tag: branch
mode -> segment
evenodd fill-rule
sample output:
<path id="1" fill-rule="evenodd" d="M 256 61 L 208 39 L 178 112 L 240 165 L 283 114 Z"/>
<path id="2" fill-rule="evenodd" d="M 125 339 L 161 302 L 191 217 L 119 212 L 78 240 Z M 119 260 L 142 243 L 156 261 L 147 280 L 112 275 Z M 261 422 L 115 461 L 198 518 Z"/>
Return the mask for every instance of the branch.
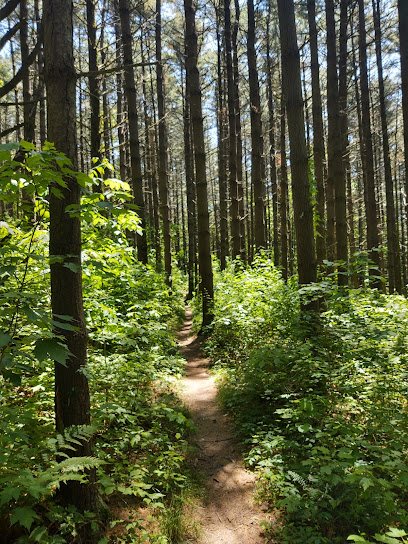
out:
<path id="1" fill-rule="evenodd" d="M 2 49 L 7 42 L 7 41 L 11 40 L 11 39 L 21 27 L 23 22 L 21 21 L 20 21 L 13 26 L 0 40 L 0 50 Z"/>
<path id="2" fill-rule="evenodd" d="M 77 78 L 88 77 L 95 77 L 101 75 L 103 75 L 120 72 L 130 67 L 136 67 L 149 66 L 156 65 L 156 60 L 151 62 L 145 62 L 135 63 L 103 70 L 92 71 L 88 72 L 81 72 L 77 73 Z"/>
<path id="3" fill-rule="evenodd" d="M 37 98 L 27 101 L 15 102 L 17 101 L 11 102 L 0 102 L 0 107 L 13 107 L 11 106 L 17 107 L 26 105 L 33 104 L 40 101 L 44 101 L 46 99 L 43 97 L 39 97 L 41 98 Z"/>
<path id="4" fill-rule="evenodd" d="M 19 124 L 11 128 L 7 129 L 0 133 L 0 139 L 5 137 L 15 131 L 16 131 L 24 126 L 24 123 L 19 123 Z"/>
<path id="5" fill-rule="evenodd" d="M 14 77 L 0 88 L 0 98 L 6 96 L 9 92 L 13 90 L 26 74 L 29 68 L 34 61 L 40 49 L 42 42 L 41 32 L 40 35 L 34 48 L 28 57 L 26 61 L 20 68 Z"/>
<path id="6" fill-rule="evenodd" d="M 4 7 L 0 9 L 0 21 L 4 20 L 6 17 L 12 13 L 19 3 L 20 0 L 9 0 L 9 1 Z"/>

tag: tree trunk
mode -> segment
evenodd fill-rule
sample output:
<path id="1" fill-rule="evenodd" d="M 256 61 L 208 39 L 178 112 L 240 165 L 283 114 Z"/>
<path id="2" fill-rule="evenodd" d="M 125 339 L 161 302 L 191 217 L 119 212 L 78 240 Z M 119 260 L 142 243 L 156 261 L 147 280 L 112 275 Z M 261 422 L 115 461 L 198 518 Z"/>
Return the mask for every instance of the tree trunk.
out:
<path id="1" fill-rule="evenodd" d="M 320 85 L 320 81 L 317 34 L 315 0 L 307 0 L 311 58 L 312 98 L 313 138 L 314 171 L 316 182 L 316 246 L 317 265 L 322 265 L 323 261 L 326 257 L 326 238 L 325 215 L 324 167 L 325 155 L 324 133 L 322 113 L 322 103 Z"/>
<path id="2" fill-rule="evenodd" d="M 316 281 L 316 266 L 313 225 L 313 210 L 311 205 L 308 174 L 308 160 L 306 148 L 304 114 L 301 85 L 299 52 L 297 42 L 294 9 L 293 0 L 278 0 L 278 5 L 282 62 L 282 68 L 283 90 L 286 101 L 286 106 L 291 154 L 290 152 L 291 166 L 292 189 L 298 270 L 300 284 L 307 284 Z M 309 309 L 315 309 L 314 303 L 310 303 L 305 306 Z"/>
<path id="3" fill-rule="evenodd" d="M 74 331 L 56 328 L 56 332 L 62 336 L 71 354 L 65 366 L 55 362 L 55 407 L 57 431 L 61 433 L 71 426 L 90 425 L 90 398 L 87 378 L 84 370 L 87 352 L 87 336 L 85 324 L 82 293 L 81 248 L 81 234 L 80 219 L 66 212 L 66 206 L 80 204 L 80 188 L 75 178 L 65 177 L 67 188 L 58 186 L 58 190 L 63 194 L 62 198 L 57 197 L 51 189 L 50 196 L 50 238 L 51 302 L 53 319 L 57 321 L 62 314 L 72 316 L 72 324 L 78 328 Z M 72 5 L 64 0 L 44 0 L 44 29 L 45 77 L 47 92 L 48 139 L 55 144 L 57 150 L 63 152 L 72 162 L 74 171 L 77 167 L 76 128 L 76 102 L 75 98 L 76 82 L 73 53 Z M 95 511 L 98 506 L 98 494 L 94 483 L 95 475 L 92 471 L 89 483 L 85 485 L 70 481 L 60 487 L 60 494 L 65 501 L 76 506 L 81 511 Z M 69 455 L 91 455 L 91 449 L 89 441 L 76 446 L 74 451 L 69 451 Z M 58 256 L 58 262 L 54 261 L 53 256 Z"/>
<path id="4" fill-rule="evenodd" d="M 384 171 L 386 198 L 387 221 L 387 249 L 389 292 L 393 293 L 395 289 L 400 294 L 402 293 L 401 274 L 401 264 L 399 246 L 398 231 L 396 227 L 396 217 L 394 199 L 394 184 L 392 175 L 389 142 L 384 83 L 382 60 L 381 39 L 380 8 L 380 4 L 379 0 L 372 0 L 374 19 L 375 32 L 376 54 L 379 90 L 382 139 L 383 154 L 384 160 Z"/>
<path id="5" fill-rule="evenodd" d="M 136 236 L 138 261 L 147 264 L 148 260 L 147 247 L 147 241 L 145 225 L 145 210 L 143 188 L 143 182 L 140 151 L 137 104 L 137 99 L 133 64 L 132 41 L 132 35 L 130 25 L 129 3 L 128 0 L 119 0 L 119 11 L 121 23 L 125 82 L 125 92 L 127 100 L 128 112 L 129 144 L 130 152 L 131 174 L 131 182 L 133 189 L 136 204 L 138 208 L 137 212 L 141 220 L 142 234 Z"/>
<path id="6" fill-rule="evenodd" d="M 255 20 L 253 0 L 247 0 L 248 16 L 248 24 L 247 47 L 249 78 L 250 100 L 251 138 L 252 145 L 251 158 L 251 178 L 254 190 L 254 218 L 255 250 L 266 248 L 265 231 L 265 202 L 264 198 L 265 192 L 264 180 L 262 178 L 263 137 L 262 130 L 261 110 L 258 75 L 256 63 L 255 40 Z"/>
<path id="7" fill-rule="evenodd" d="M 200 76 L 197 64 L 198 57 L 197 44 L 197 35 L 195 25 L 195 14 L 191 0 L 184 0 L 186 28 L 187 71 L 189 80 L 191 112 L 193 135 L 196 177 L 198 221 L 198 255 L 201 280 L 201 289 L 203 300 L 203 317 L 202 326 L 205 327 L 213 321 L 213 310 L 212 306 L 214 297 L 212 263 L 211 257 L 207 186 L 206 167 L 206 159 L 204 143 L 204 130 L 200 81 Z"/>
<path id="8" fill-rule="evenodd" d="M 229 253 L 228 234 L 227 186 L 227 175 L 226 152 L 226 126 L 225 128 L 226 120 L 226 108 L 224 100 L 224 79 L 222 76 L 222 52 L 220 26 L 221 13 L 217 8 L 217 67 L 218 99 L 217 108 L 218 112 L 217 117 L 218 139 L 218 171 L 219 193 L 220 229 L 220 266 L 223 271 L 226 266 L 226 259 Z"/>
<path id="9" fill-rule="evenodd" d="M 159 184 L 160 202 L 163 230 L 164 254 L 164 260 L 166 281 L 170 287 L 172 283 L 171 240 L 170 224 L 171 225 L 169 202 L 169 188 L 168 175 L 167 136 L 165 114 L 165 108 L 163 74 L 162 54 L 161 47 L 161 0 L 156 0 L 156 54 L 157 96 L 158 106 L 159 140 L 158 162 L 159 166 Z"/>
<path id="10" fill-rule="evenodd" d="M 240 255 L 241 251 L 241 239 L 238 195 L 237 172 L 237 156 L 236 133 L 235 103 L 234 98 L 234 84 L 232 58 L 231 33 L 230 0 L 224 0 L 225 33 L 227 77 L 228 99 L 229 140 L 229 175 L 231 231 L 232 243 L 232 258 L 234 259 Z"/>
<path id="11" fill-rule="evenodd" d="M 399 32 L 400 51 L 401 73 L 402 106 L 403 120 L 403 133 L 405 157 L 404 166 L 405 164 L 405 194 L 408 195 L 408 2 L 405 0 L 398 0 Z M 408 216 L 408 199 L 406 199 L 405 206 L 405 215 Z"/>
<path id="12" fill-rule="evenodd" d="M 346 285 L 348 279 L 346 274 L 348 258 L 347 241 L 346 187 L 343 160 L 342 136 L 340 112 L 337 65 L 336 38 L 333 0 L 326 0 L 327 51 L 327 99 L 328 121 L 328 185 L 332 185 L 334 189 L 335 205 L 335 229 L 336 251 L 336 260 L 342 262 L 337 268 L 339 285 Z"/>
<path id="13" fill-rule="evenodd" d="M 280 235 L 281 243 L 281 261 L 282 275 L 285 282 L 288 280 L 288 244 L 287 213 L 288 191 L 288 178 L 287 169 L 286 146 L 286 121 L 285 98 L 282 94 L 281 99 L 280 126 L 280 207 L 281 229 Z"/>
<path id="14" fill-rule="evenodd" d="M 95 9 L 95 0 L 86 0 L 86 14 L 87 24 L 88 46 L 88 56 L 89 72 L 95 72 L 88 77 L 89 84 L 90 124 L 90 133 L 91 159 L 95 158 L 99 163 L 100 159 L 100 145 L 101 141 L 100 128 L 100 99 L 99 82 L 96 73 L 98 69 L 97 60 L 96 32 Z"/>
<path id="15" fill-rule="evenodd" d="M 369 90 L 367 68 L 367 49 L 364 6 L 364 0 L 358 0 L 359 14 L 359 57 L 361 98 L 362 128 L 365 165 L 363 162 L 366 174 L 365 196 L 367 229 L 367 247 L 370 259 L 374 262 L 374 267 L 369 267 L 369 273 L 371 277 L 371 283 L 373 287 L 381 289 L 381 282 L 378 277 L 380 273 L 378 222 L 376 207 L 374 176 L 374 164 L 372 140 L 370 111 Z"/>
<path id="16" fill-rule="evenodd" d="M 270 48 L 270 28 L 271 4 L 269 4 L 268 10 L 266 32 L 266 51 L 267 73 L 268 108 L 269 120 L 269 124 L 268 128 L 269 132 L 269 149 L 270 171 L 270 181 L 272 196 L 273 248 L 274 262 L 275 266 L 279 266 L 280 261 L 279 248 L 278 223 L 278 203 L 277 180 L 276 161 L 275 138 L 275 122 L 273 98 L 272 77 L 272 62 Z"/>

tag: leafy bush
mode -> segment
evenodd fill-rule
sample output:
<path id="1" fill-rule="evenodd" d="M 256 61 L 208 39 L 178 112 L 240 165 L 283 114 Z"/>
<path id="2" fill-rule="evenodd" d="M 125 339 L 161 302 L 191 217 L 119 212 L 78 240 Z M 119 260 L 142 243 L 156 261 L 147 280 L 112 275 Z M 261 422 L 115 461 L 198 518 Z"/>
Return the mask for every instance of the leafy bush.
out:
<path id="1" fill-rule="evenodd" d="M 71 507 L 64 507 L 55 503 L 55 494 L 62 482 L 72 480 L 87 482 L 87 469 L 96 468 L 99 490 L 104 501 L 114 509 L 118 501 L 133 499 L 133 508 L 149 505 L 162 511 L 187 481 L 183 464 L 187 449 L 186 436 L 194 427 L 174 393 L 174 380 L 182 375 L 183 363 L 177 354 L 174 329 L 183 317 L 181 279 L 175 274 L 173 292 L 169 291 L 162 276 L 148 266 L 141 265 L 127 239 L 128 229 L 138 229 L 138 219 L 129 203 L 129 186 L 117 179 L 104 180 L 105 193 L 92 193 L 92 184 L 101 182 L 102 167 L 96 167 L 90 175 L 78 174 L 78 181 L 83 185 L 83 196 L 80 208 L 71 209 L 71 213 L 80 213 L 83 221 L 83 278 L 86 321 L 89 334 L 88 363 L 85 370 L 90 382 L 92 405 L 92 428 L 70 428 L 63 437 L 54 431 L 53 361 L 64 364 L 68 352 L 61 339 L 55 335 L 50 306 L 47 193 L 50 180 L 59 180 L 52 164 L 58 159 L 63 168 L 69 168 L 68 160 L 48 146 L 43 152 L 35 152 L 29 144 L 24 144 L 28 150 L 25 163 L 15 163 L 11 157 L 16 146 L 1 146 L 0 151 L 0 175 L 1 197 L 11 207 L 17 200 L 22 187 L 35 202 L 36 214 L 34 218 L 29 203 L 18 221 L 10 218 L 0 224 L 0 383 L 0 534 L 19 542 L 63 543 L 76 541 L 83 527 L 88 525 L 95 534 L 100 533 L 103 522 L 96 513 L 80 513 Z M 109 542 L 140 542 L 143 538 L 143 523 L 136 520 L 128 523 L 116 518 L 110 525 L 125 525 L 127 536 L 109 535 Z M 91 438 L 94 444 L 94 458 L 66 458 L 71 445 Z M 59 316 L 58 328 L 71 328 L 70 316 Z M 165 543 L 167 537 L 156 532 L 152 540 Z"/>
<path id="2" fill-rule="evenodd" d="M 269 261 L 265 261 L 235 275 L 230 269 L 223 273 L 218 284 L 215 327 L 207 349 L 216 362 L 216 368 L 221 384 L 221 398 L 235 417 L 238 429 L 248 449 L 247 462 L 259 472 L 259 494 L 282 512 L 283 519 L 281 529 L 272 528 L 282 541 L 291 544 L 342 543 L 351 532 L 363 531 L 372 536 L 391 524 L 408 524 L 407 505 L 408 462 L 407 411 L 407 346 L 408 304 L 402 297 L 382 295 L 370 290 L 349 291 L 348 296 L 334 288 L 326 291 L 326 310 L 321 315 L 319 334 L 305 336 L 297 308 L 299 295 L 295 285 L 285 286 Z"/>

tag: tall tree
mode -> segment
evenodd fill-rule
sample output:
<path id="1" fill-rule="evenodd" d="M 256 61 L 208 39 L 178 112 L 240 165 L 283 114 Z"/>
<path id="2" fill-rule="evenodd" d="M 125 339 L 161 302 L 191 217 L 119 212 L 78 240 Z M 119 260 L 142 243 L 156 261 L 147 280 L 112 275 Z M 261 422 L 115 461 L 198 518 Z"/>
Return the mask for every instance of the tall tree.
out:
<path id="1" fill-rule="evenodd" d="M 286 106 L 290 144 L 290 150 L 292 189 L 298 270 L 300 284 L 307 284 L 316 281 L 316 266 L 313 221 L 313 211 L 311 203 L 308 174 L 308 161 L 306 145 L 303 101 L 301 84 L 299 51 L 297 41 L 294 8 L 293 0 L 278 0 L 278 6 L 282 64 L 282 70 L 283 90 L 286 102 Z"/>
<path id="2" fill-rule="evenodd" d="M 367 247 L 371 261 L 374 263 L 374 268 L 370 266 L 369 273 L 372 278 L 371 284 L 377 288 L 381 288 L 381 282 L 379 278 L 380 260 L 378 251 L 379 247 L 378 222 L 376 204 L 374 172 L 374 162 L 372 138 L 370 108 L 370 99 L 367 68 L 367 46 L 365 22 L 365 11 L 364 0 L 358 0 L 359 26 L 359 58 L 361 101 L 363 147 L 363 167 L 365 171 L 365 197 L 366 215 Z"/>
<path id="3" fill-rule="evenodd" d="M 394 186 L 391 167 L 390 151 L 388 129 L 386 103 L 384 83 L 381 41 L 382 36 L 381 29 L 380 0 L 372 0 L 374 19 L 375 34 L 376 54 L 378 77 L 382 139 L 384 166 L 384 175 L 386 195 L 387 223 L 387 250 L 389 290 L 392 294 L 395 289 L 398 293 L 402 293 L 401 274 L 401 266 L 398 233 L 396 226 L 396 217 L 394 199 Z"/>
<path id="4" fill-rule="evenodd" d="M 138 260 L 146 264 L 148 259 L 147 246 L 147 239 L 145 227 L 145 212 L 143 188 L 143 179 L 142 175 L 139 136 L 137 100 L 133 63 L 132 40 L 132 36 L 130 24 L 130 17 L 129 4 L 128 0 L 119 0 L 119 11 L 121 23 L 125 84 L 125 92 L 127 101 L 128 113 L 129 143 L 131 171 L 131 180 L 136 204 L 138 208 L 138 214 L 141 220 L 142 234 L 137 236 L 137 248 Z"/>
<path id="5" fill-rule="evenodd" d="M 234 97 L 234 83 L 232 57 L 231 32 L 230 0 L 224 0 L 224 11 L 225 33 L 227 80 L 228 108 L 229 134 L 229 159 L 228 163 L 229 169 L 230 212 L 232 247 L 232 257 L 235 258 L 241 254 L 241 234 L 239 210 L 239 199 L 237 177 L 237 155 L 236 132 L 235 104 Z"/>
<path id="6" fill-rule="evenodd" d="M 405 194 L 408 195 L 408 3 L 404 0 L 398 0 L 399 30 L 401 73 L 402 108 L 403 118 L 403 133 L 405 157 L 404 165 L 405 171 Z M 408 211 L 408 200 L 406 200 L 405 209 L 406 215 Z"/>
<path id="7" fill-rule="evenodd" d="M 163 75 L 162 52 L 161 35 L 162 31 L 161 18 L 161 0 L 156 0 L 156 72 L 157 96 L 159 131 L 159 152 L 158 161 L 159 167 L 158 171 L 159 181 L 160 203 L 163 229 L 164 257 L 166 281 L 170 286 L 172 282 L 171 277 L 172 273 L 171 250 L 170 214 L 169 201 L 168 163 L 167 148 L 167 136 L 165 112 L 165 104 Z"/>
<path id="8" fill-rule="evenodd" d="M 199 268 L 201 279 L 201 291 L 203 299 L 203 326 L 209 325 L 213 318 L 213 311 L 212 307 L 214 295 L 210 240 L 206 166 L 206 158 L 204 140 L 204 127 L 202 111 L 202 102 L 199 70 L 197 64 L 198 59 L 197 36 L 195 22 L 195 13 L 192 0 L 184 0 L 186 30 L 187 70 L 189 80 L 190 92 L 191 117 L 192 121 L 196 178 L 198 221 L 198 252 Z"/>
<path id="9" fill-rule="evenodd" d="M 334 7 L 333 0 L 326 0 L 327 51 L 327 99 L 328 121 L 328 186 L 333 187 L 335 200 L 335 222 L 336 260 L 340 261 L 346 265 L 348 260 L 347 239 L 346 188 L 342 148 L 342 138 L 340 112 L 338 80 Z M 338 285 L 345 285 L 347 281 L 346 269 L 345 265 L 339 265 Z"/>
<path id="10" fill-rule="evenodd" d="M 255 41 L 255 17 L 253 0 L 247 0 L 248 18 L 247 51 L 248 59 L 250 102 L 251 134 L 252 151 L 251 156 L 251 176 L 254 193 L 254 217 L 255 223 L 254 227 L 255 243 L 255 248 L 258 250 L 266 247 L 265 230 L 265 186 L 262 177 L 263 141 L 261 109 L 258 74 L 256 62 Z"/>
<path id="11" fill-rule="evenodd" d="M 53 318 L 58 323 L 63 315 L 71 316 L 75 331 L 56 327 L 56 332 L 63 337 L 70 354 L 65 366 L 55 362 L 55 399 L 56 427 L 59 433 L 72 426 L 90 425 L 90 399 L 88 381 L 84 370 L 87 353 L 87 334 L 85 324 L 82 293 L 81 250 L 81 235 L 80 218 L 65 211 L 68 205 L 78 206 L 80 202 L 80 188 L 75 177 L 65 176 L 66 187 L 57 186 L 61 196 L 51 186 L 50 197 L 50 238 L 51 302 Z M 76 132 L 76 75 L 74 66 L 73 45 L 72 4 L 64 0 L 44 0 L 43 12 L 44 26 L 45 79 L 47 92 L 48 139 L 54 143 L 57 150 L 63 152 L 72 161 L 73 169 L 77 167 Z M 95 511 L 98 505 L 98 494 L 91 475 L 91 482 L 87 485 L 82 485 L 76 481 L 69 481 L 61 487 L 61 494 L 65 500 L 82 511 L 86 510 Z M 90 455 L 90 445 L 88 441 L 75 446 L 75 451 L 69 451 L 70 455 Z"/>
<path id="12" fill-rule="evenodd" d="M 97 53 L 96 27 L 95 12 L 95 0 L 86 0 L 86 12 L 87 26 L 88 46 L 89 82 L 90 123 L 90 137 L 91 159 L 95 158 L 100 160 L 100 144 L 101 140 L 100 127 L 100 96 L 98 76 Z"/>
<path id="13" fill-rule="evenodd" d="M 326 239 L 325 216 L 324 168 L 325 150 L 321 92 L 320 87 L 320 75 L 318 51 L 316 16 L 316 4 L 315 0 L 308 0 L 307 4 L 310 41 L 311 61 L 312 97 L 313 139 L 314 172 L 316 181 L 316 213 L 317 217 L 316 224 L 316 250 L 317 262 L 320 266 L 326 257 Z"/>

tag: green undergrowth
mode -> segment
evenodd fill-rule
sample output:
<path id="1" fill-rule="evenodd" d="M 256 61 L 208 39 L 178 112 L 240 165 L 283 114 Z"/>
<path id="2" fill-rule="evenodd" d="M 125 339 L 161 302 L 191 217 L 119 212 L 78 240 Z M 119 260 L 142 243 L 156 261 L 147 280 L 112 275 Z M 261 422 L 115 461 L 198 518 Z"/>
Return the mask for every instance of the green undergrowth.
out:
<path id="1" fill-rule="evenodd" d="M 348 540 L 358 542 L 403 542 L 408 524 L 408 458 L 407 409 L 408 367 L 407 354 L 408 332 L 408 303 L 400 296 L 387 296 L 371 290 L 338 291 L 327 282 L 314 286 L 312 290 L 326 298 L 318 329 L 307 330 L 307 321 L 299 315 L 299 292 L 295 284 L 285 285 L 271 262 L 259 260 L 253 267 L 236 272 L 231 267 L 218 276 L 214 327 L 206 348 L 213 360 L 220 384 L 222 401 L 234 416 L 237 428 L 247 449 L 246 461 L 259 475 L 258 491 L 260 499 L 269 501 L 279 521 L 267 528 L 274 541 L 289 544 L 342 544 Z"/>
<path id="2" fill-rule="evenodd" d="M 0 154 L 0 185 L 8 207 L 19 197 L 19 182 L 35 201 L 36 218 L 22 217 L 0 222 L 0 543 L 70 544 L 84 542 L 80 535 L 94 533 L 94 542 L 120 544 L 181 542 L 183 521 L 174 514 L 180 511 L 180 502 L 192 486 L 186 465 L 189 448 L 187 439 L 194 426 L 176 394 L 177 383 L 183 372 L 184 361 L 179 357 L 174 332 L 183 319 L 182 279 L 175 270 L 173 291 L 167 289 L 162 275 L 139 263 L 127 238 L 138 226 L 139 220 L 132 210 L 126 208 L 130 187 L 119 180 L 104 180 L 104 194 L 92 194 L 92 182 L 102 183 L 102 179 L 83 176 L 84 194 L 82 201 L 83 233 L 83 284 L 86 321 L 89 337 L 87 373 L 91 394 L 91 426 L 67 430 L 63 436 L 54 432 L 54 361 L 64 365 L 68 354 L 62 340 L 53 330 L 74 327 L 69 316 L 51 317 L 48 244 L 48 206 L 47 201 L 49 165 L 56 155 L 53 151 L 29 154 L 26 166 L 9 164 L 9 149 Z M 56 500 L 57 489 L 69 479 L 86 483 L 88 469 L 95 469 L 99 494 L 111 513 L 108 520 L 93 512 L 78 513 L 73 507 L 62 507 Z M 93 457 L 68 458 L 65 452 L 81 441 L 89 439 L 93 442 Z M 23 170 L 14 192 L 12 175 L 17 166 Z M 59 179 L 54 170 L 51 179 Z"/>

